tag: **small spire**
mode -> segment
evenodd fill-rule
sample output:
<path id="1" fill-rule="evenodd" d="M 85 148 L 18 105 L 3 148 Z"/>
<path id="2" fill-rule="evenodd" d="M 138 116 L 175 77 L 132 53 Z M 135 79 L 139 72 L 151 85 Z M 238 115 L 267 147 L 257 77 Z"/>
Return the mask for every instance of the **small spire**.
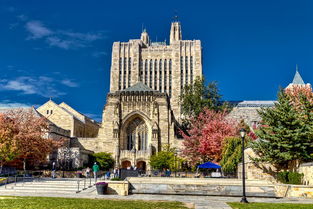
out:
<path id="1" fill-rule="evenodd" d="M 296 71 L 292 84 L 299 84 L 304 85 L 305 84 L 298 70 L 298 65 L 296 65 Z"/>

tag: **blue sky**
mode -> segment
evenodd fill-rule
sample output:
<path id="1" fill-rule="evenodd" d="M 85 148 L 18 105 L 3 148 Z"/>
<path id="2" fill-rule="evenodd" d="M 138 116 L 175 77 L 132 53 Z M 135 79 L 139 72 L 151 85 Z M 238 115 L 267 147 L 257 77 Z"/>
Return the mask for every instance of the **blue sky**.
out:
<path id="1" fill-rule="evenodd" d="M 111 49 L 113 41 L 125 41 L 140 37 L 143 24 L 153 41 L 168 40 L 171 20 L 177 11 L 182 25 L 183 39 L 201 39 L 203 47 L 203 71 L 207 81 L 217 81 L 224 100 L 274 100 L 279 86 L 285 87 L 291 82 L 295 72 L 295 65 L 298 64 L 300 73 L 306 83 L 313 83 L 313 0 L 292 0 L 252 0 L 162 1 L 108 1 L 94 0 L 90 1 L 32 0 L 0 0 L 0 105 L 41 105 L 51 97 L 58 103 L 64 101 L 79 111 L 99 120 L 109 88 L 109 74 L 111 58 Z"/>

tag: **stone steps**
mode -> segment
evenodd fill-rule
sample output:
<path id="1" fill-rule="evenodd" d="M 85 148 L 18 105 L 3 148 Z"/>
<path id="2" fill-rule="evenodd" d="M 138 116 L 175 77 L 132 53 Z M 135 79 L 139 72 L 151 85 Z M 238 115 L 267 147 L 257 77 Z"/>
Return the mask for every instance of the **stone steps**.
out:
<path id="1" fill-rule="evenodd" d="M 83 179 L 72 179 L 56 180 L 46 179 L 48 180 L 43 179 L 32 181 L 31 182 L 29 178 L 27 181 L 7 184 L 5 188 L 5 186 L 0 186 L 0 194 L 3 193 L 39 193 L 37 194 L 44 193 L 65 193 L 63 194 L 72 193 L 70 194 L 76 193 L 78 188 L 78 184 L 77 180 L 79 180 L 79 190 L 83 192 L 84 183 Z M 87 180 L 85 186 L 88 188 L 90 182 L 88 181 Z"/>

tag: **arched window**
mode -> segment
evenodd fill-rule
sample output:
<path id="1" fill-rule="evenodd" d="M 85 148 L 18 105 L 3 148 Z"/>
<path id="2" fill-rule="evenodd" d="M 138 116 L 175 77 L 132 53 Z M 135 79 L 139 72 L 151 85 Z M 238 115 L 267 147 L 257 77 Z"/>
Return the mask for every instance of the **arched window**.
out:
<path id="1" fill-rule="evenodd" d="M 126 130 L 127 134 L 126 145 L 126 149 L 129 150 L 135 149 L 138 148 L 138 150 L 146 150 L 148 146 L 147 144 L 148 140 L 148 134 L 147 127 L 144 121 L 138 117 L 131 122 L 130 123 Z"/>

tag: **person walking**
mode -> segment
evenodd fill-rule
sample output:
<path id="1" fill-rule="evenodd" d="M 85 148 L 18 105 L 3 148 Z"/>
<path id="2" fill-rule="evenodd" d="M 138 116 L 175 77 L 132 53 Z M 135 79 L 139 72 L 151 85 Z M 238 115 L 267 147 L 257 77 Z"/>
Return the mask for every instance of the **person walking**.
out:
<path id="1" fill-rule="evenodd" d="M 52 178 L 55 178 L 56 169 L 55 162 L 53 162 L 52 165 L 52 170 L 51 175 L 52 173 Z"/>
<path id="2" fill-rule="evenodd" d="M 93 169 L 95 184 L 97 181 L 97 174 L 99 170 L 99 167 L 96 162 L 95 162 L 92 168 Z"/>
<path id="3" fill-rule="evenodd" d="M 89 178 L 90 176 L 90 171 L 91 171 L 89 167 L 87 167 L 86 170 L 86 177 Z"/>

